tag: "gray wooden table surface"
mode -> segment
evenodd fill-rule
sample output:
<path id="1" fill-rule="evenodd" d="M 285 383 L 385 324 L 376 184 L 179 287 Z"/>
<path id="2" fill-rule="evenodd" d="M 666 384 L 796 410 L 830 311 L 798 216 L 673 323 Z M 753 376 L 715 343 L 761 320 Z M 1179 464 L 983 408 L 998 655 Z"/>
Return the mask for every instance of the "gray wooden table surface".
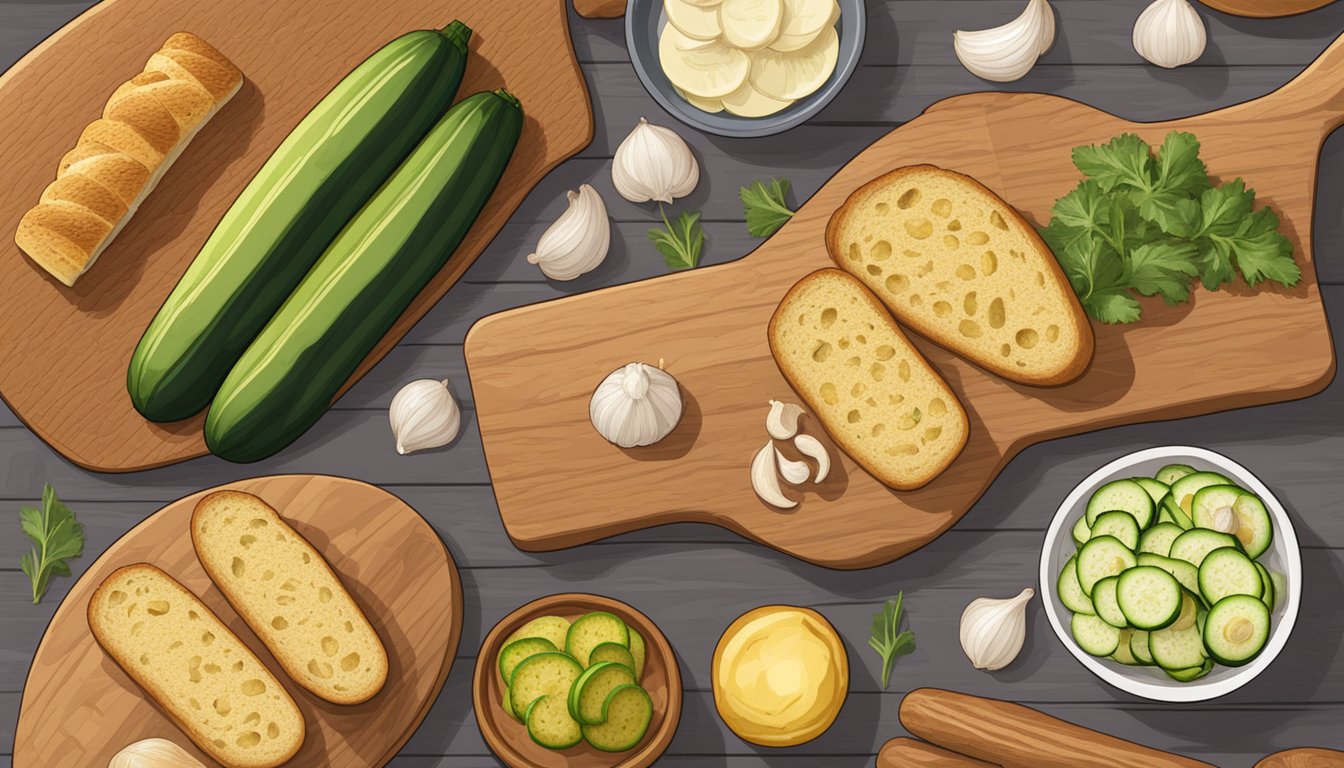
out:
<path id="1" fill-rule="evenodd" d="M 598 591 L 633 603 L 662 626 L 679 654 L 686 689 L 681 727 L 662 765 L 751 766 L 867 765 L 886 740 L 904 733 L 896 716 L 903 693 L 926 685 L 1015 700 L 1094 728 L 1230 768 L 1252 765 L 1269 751 L 1308 745 L 1344 748 L 1344 603 L 1344 518 L 1337 513 L 1344 491 L 1344 382 L 1308 400 L 1179 421 L 1117 428 L 1037 445 L 1014 460 L 960 524 L 929 546 L 888 566 L 845 573 L 811 566 L 709 526 L 666 526 L 552 554 L 527 554 L 512 547 L 498 518 L 473 414 L 461 343 L 471 322 L 502 309 L 661 274 L 666 268 L 643 237 L 655 214 L 622 201 L 612 190 L 608 159 L 639 116 L 671 122 L 644 92 L 627 60 L 621 21 L 590 21 L 572 16 L 569 23 L 594 104 L 597 131 L 592 145 L 544 179 L 460 284 L 300 442 L 269 462 L 241 467 L 210 458 L 127 476 L 85 472 L 61 459 L 0 405 L 0 768 L 9 768 L 22 687 L 36 645 L 72 580 L 58 578 L 42 605 L 33 607 L 18 562 L 25 549 L 15 514 L 50 482 L 80 515 L 89 539 L 75 576 L 115 539 L 167 502 L 210 485 L 259 474 L 302 472 L 340 474 L 384 486 L 414 505 L 439 531 L 460 567 L 467 601 L 459 655 L 439 701 L 393 765 L 408 768 L 494 765 L 472 715 L 469 684 L 480 642 L 495 622 L 521 603 L 557 591 Z M 1055 639 L 1037 602 L 1030 608 L 1027 646 L 1016 664 L 994 675 L 973 670 L 957 646 L 957 618 L 970 599 L 1033 586 L 1043 531 L 1060 498 L 1090 469 L 1135 449 L 1170 443 L 1198 444 L 1226 453 L 1258 473 L 1296 517 L 1304 567 L 1303 613 L 1286 649 L 1266 674 L 1231 696 L 1205 704 L 1163 706 L 1112 690 L 1084 670 Z M 787 176 L 801 202 L 864 146 L 941 98 L 987 87 L 957 65 L 950 36 L 957 26 L 991 26 L 1016 14 L 1022 0 L 868 0 L 869 37 L 861 66 L 844 92 L 812 123 L 771 139 L 730 140 L 682 130 L 703 164 L 702 183 L 685 205 L 704 210 L 707 264 L 738 259 L 758 243 L 745 232 L 736 189 L 755 177 Z M 1199 7 L 1209 26 L 1209 50 L 1196 65 L 1170 72 L 1144 66 L 1129 46 L 1130 28 L 1144 0 L 1052 0 L 1059 18 L 1059 42 L 1028 77 L 1008 88 L 1059 93 L 1135 120 L 1175 118 L 1259 96 L 1290 80 L 1344 29 L 1344 3 L 1288 20 L 1241 20 Z M 838 722 L 820 738 L 792 750 L 759 749 L 736 738 L 714 713 L 709 673 L 712 650 L 721 630 L 745 609 L 776 602 L 815 607 L 846 637 L 852 666 L 850 695 Z M 602 269 L 571 284 L 548 283 L 523 257 L 563 207 L 563 192 L 586 181 L 603 193 L 614 221 L 613 252 Z M 449 450 L 399 458 L 387 427 L 386 406 L 402 382 L 427 376 L 451 378 L 465 407 L 464 437 Z M 1337 343 L 1344 332 L 1344 139 L 1327 140 L 1323 153 L 1314 228 L 1318 270 Z M 0 0 L 0 70 L 88 6 L 88 1 Z M 865 646 L 870 614 L 902 589 L 919 650 L 898 662 L 888 691 L 879 689 L 879 658 Z"/>

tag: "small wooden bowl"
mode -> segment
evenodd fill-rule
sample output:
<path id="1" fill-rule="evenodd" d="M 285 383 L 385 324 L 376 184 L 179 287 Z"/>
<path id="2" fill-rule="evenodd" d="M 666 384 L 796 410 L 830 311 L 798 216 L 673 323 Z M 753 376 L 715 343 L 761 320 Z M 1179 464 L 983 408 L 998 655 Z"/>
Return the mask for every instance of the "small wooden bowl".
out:
<path id="1" fill-rule="evenodd" d="M 645 768 L 653 764 L 669 745 L 679 724 L 682 702 L 682 686 L 678 665 L 671 647 L 663 633 L 648 617 L 626 604 L 603 596 L 569 593 L 540 598 L 517 609 L 496 624 L 484 641 L 476 665 L 473 684 L 473 703 L 480 732 L 495 755 L 507 765 L 517 768 Z M 634 749 L 619 753 L 602 752 L 584 743 L 566 750 L 549 750 L 534 743 L 529 736 L 525 725 L 512 718 L 501 706 L 505 686 L 498 673 L 497 658 L 505 640 L 529 620 L 546 615 L 559 615 L 571 621 L 591 611 L 607 611 L 619 617 L 643 636 L 646 647 L 646 664 L 641 685 L 650 696 L 653 706 L 653 717 L 643 741 Z"/>

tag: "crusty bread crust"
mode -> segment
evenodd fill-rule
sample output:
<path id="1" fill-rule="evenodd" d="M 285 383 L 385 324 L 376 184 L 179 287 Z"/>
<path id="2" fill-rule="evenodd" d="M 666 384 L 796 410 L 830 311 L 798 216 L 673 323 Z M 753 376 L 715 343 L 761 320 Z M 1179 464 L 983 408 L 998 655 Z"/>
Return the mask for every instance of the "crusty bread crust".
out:
<path id="1" fill-rule="evenodd" d="M 889 307 L 901 322 L 908 325 L 921 335 L 999 376 L 1020 383 L 1038 386 L 1057 386 L 1068 383 L 1079 377 L 1089 366 L 1094 353 L 1095 342 L 1090 323 L 1057 261 L 1034 227 L 1012 206 L 975 178 L 930 164 L 923 164 L 898 168 L 871 180 L 853 192 L 829 219 L 825 238 L 828 252 L 837 265 L 847 270 L 840 238 L 847 217 L 873 195 L 892 186 L 897 186 L 907 176 L 932 173 L 965 185 L 976 194 L 984 196 L 999 209 L 1007 213 L 1032 243 L 1054 288 L 1061 293 L 1071 328 L 1063 329 L 1077 340 L 1076 349 L 1066 364 L 1057 370 L 1046 372 L 1010 368 L 989 357 L 979 355 L 939 333 L 916 314 L 902 311 L 899 307 Z"/>

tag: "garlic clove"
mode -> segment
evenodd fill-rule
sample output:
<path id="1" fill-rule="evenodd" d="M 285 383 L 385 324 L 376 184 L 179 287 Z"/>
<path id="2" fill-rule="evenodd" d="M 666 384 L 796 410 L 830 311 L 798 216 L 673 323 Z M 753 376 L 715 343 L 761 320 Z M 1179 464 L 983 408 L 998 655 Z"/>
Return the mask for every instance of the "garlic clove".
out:
<path id="1" fill-rule="evenodd" d="M 440 447 L 453 441 L 459 432 L 461 419 L 459 408 L 449 389 L 447 380 L 439 381 L 426 379 L 414 381 L 404 386 L 393 399 L 389 409 L 389 421 L 396 443 L 396 449 L 399 454 L 405 455 L 416 451 Z"/>
<path id="2" fill-rule="evenodd" d="M 1001 26 L 983 30 L 967 31 L 960 30 L 954 33 L 954 51 L 965 68 L 973 74 L 986 80 L 997 82 L 1015 81 L 1025 76 L 1035 64 L 1038 58 L 1043 55 L 1052 47 L 1055 37 L 1055 22 L 1054 11 L 1046 0 L 1029 0 L 1027 7 L 1017 18 Z"/>
<path id="3" fill-rule="evenodd" d="M 817 462 L 818 468 L 814 479 L 814 483 L 821 483 L 827 476 L 831 467 L 831 458 L 824 445 L 816 438 L 802 433 L 794 439 L 794 444 L 800 453 Z"/>
<path id="4" fill-rule="evenodd" d="M 573 280 L 594 269 L 603 262 L 609 252 L 611 229 L 604 201 L 591 185 L 583 184 L 578 191 L 567 191 L 568 208 L 541 236 L 536 251 L 527 257 L 528 262 L 538 265 L 547 278 L 562 281 Z"/>
<path id="5" fill-rule="evenodd" d="M 677 381 L 667 372 L 643 363 L 631 363 L 610 373 L 596 388 L 590 402 L 590 420 L 594 427 L 604 438 L 622 448 L 642 447 L 658 442 L 670 434 L 680 420 L 683 412 L 683 402 Z"/>
<path id="6" fill-rule="evenodd" d="M 162 738 L 149 738 L 132 743 L 114 755 L 107 768 L 204 768 L 203 764 L 197 760 L 177 744 Z"/>
<path id="7" fill-rule="evenodd" d="M 1027 587 L 1015 597 L 1006 599 L 980 598 L 972 601 L 963 612 L 960 625 L 960 642 L 964 652 L 975 668 L 990 671 L 1000 670 L 1012 662 L 1020 652 L 1025 641 L 1026 625 L 1026 606 L 1035 594 L 1033 589 Z"/>
<path id="8" fill-rule="evenodd" d="M 1156 0 L 1143 11 L 1135 23 L 1132 39 L 1135 50 L 1147 61 L 1165 68 L 1175 68 L 1195 61 L 1203 54 L 1207 41 L 1207 33 L 1203 19 L 1188 0 Z"/>
<path id="9" fill-rule="evenodd" d="M 755 456 L 751 464 L 751 480 L 754 491 L 766 503 L 781 509 L 790 509 L 796 507 L 798 503 L 784 495 L 780 485 L 776 462 L 777 451 L 769 440 Z"/>
<path id="10" fill-rule="evenodd" d="M 775 448 L 776 460 L 780 476 L 789 484 L 797 486 L 807 481 L 811 474 L 809 467 L 805 462 L 790 460 Z"/>
<path id="11" fill-rule="evenodd" d="M 671 129 L 649 123 L 642 117 L 637 125 L 618 147 L 612 165 L 612 181 L 619 194 L 631 202 L 640 203 L 652 200 L 669 204 L 693 191 L 699 180 L 698 163 L 683 139 Z"/>
<path id="12" fill-rule="evenodd" d="M 767 431 L 772 438 L 780 440 L 787 440 L 793 438 L 798 432 L 800 418 L 804 412 L 802 408 L 795 404 L 769 400 L 770 410 L 767 415 L 766 424 Z"/>

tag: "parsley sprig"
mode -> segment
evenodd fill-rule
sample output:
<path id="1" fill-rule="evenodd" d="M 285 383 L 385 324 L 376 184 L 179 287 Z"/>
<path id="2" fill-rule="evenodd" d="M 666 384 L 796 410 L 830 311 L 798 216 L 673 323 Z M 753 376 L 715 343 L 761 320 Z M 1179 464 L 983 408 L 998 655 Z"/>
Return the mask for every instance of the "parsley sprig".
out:
<path id="1" fill-rule="evenodd" d="M 1089 316 L 1107 324 L 1139 321 L 1142 310 L 1136 297 L 1160 295 L 1169 305 L 1188 301 L 1192 282 L 1196 277 L 1207 290 L 1216 290 L 1240 276 L 1251 286 L 1267 280 L 1291 287 L 1302 277 L 1289 240 L 1278 231 L 1279 219 L 1268 206 L 1255 210 L 1255 193 L 1239 178 L 1215 187 L 1198 155 L 1200 144 L 1192 134 L 1172 131 L 1154 156 L 1150 146 L 1135 134 L 1124 134 L 1103 145 L 1076 147 L 1072 161 L 1087 178 L 1053 206 L 1051 222 L 1042 232 Z"/>
<path id="2" fill-rule="evenodd" d="M 33 548 L 21 558 L 21 569 L 31 580 L 33 605 L 40 603 L 54 575 L 70 576 L 71 572 L 67 561 L 82 554 L 84 543 L 83 526 L 76 521 L 74 513 L 58 499 L 51 485 L 45 484 L 40 509 L 28 507 L 20 508 L 21 531 L 33 543 Z"/>
<path id="3" fill-rule="evenodd" d="M 647 234 L 648 239 L 664 257 L 665 263 L 670 269 L 677 270 L 694 269 L 698 264 L 706 237 L 700 223 L 701 213 L 697 211 L 682 212 L 673 222 L 669 221 L 661 203 L 658 210 L 665 227 L 650 229 Z"/>
<path id="4" fill-rule="evenodd" d="M 789 179 L 779 178 L 768 181 L 756 180 L 747 186 L 739 188 L 739 198 L 742 202 L 748 231 L 752 236 L 764 238 L 773 234 L 795 214 L 788 206 L 785 199 L 790 187 Z"/>
<path id="5" fill-rule="evenodd" d="M 873 617 L 869 645 L 881 656 L 883 661 L 881 682 L 883 689 L 887 687 L 894 662 L 897 657 L 910 654 L 915 650 L 915 638 L 912 630 L 899 631 L 902 615 L 903 591 L 894 598 L 885 601 L 884 605 Z"/>

